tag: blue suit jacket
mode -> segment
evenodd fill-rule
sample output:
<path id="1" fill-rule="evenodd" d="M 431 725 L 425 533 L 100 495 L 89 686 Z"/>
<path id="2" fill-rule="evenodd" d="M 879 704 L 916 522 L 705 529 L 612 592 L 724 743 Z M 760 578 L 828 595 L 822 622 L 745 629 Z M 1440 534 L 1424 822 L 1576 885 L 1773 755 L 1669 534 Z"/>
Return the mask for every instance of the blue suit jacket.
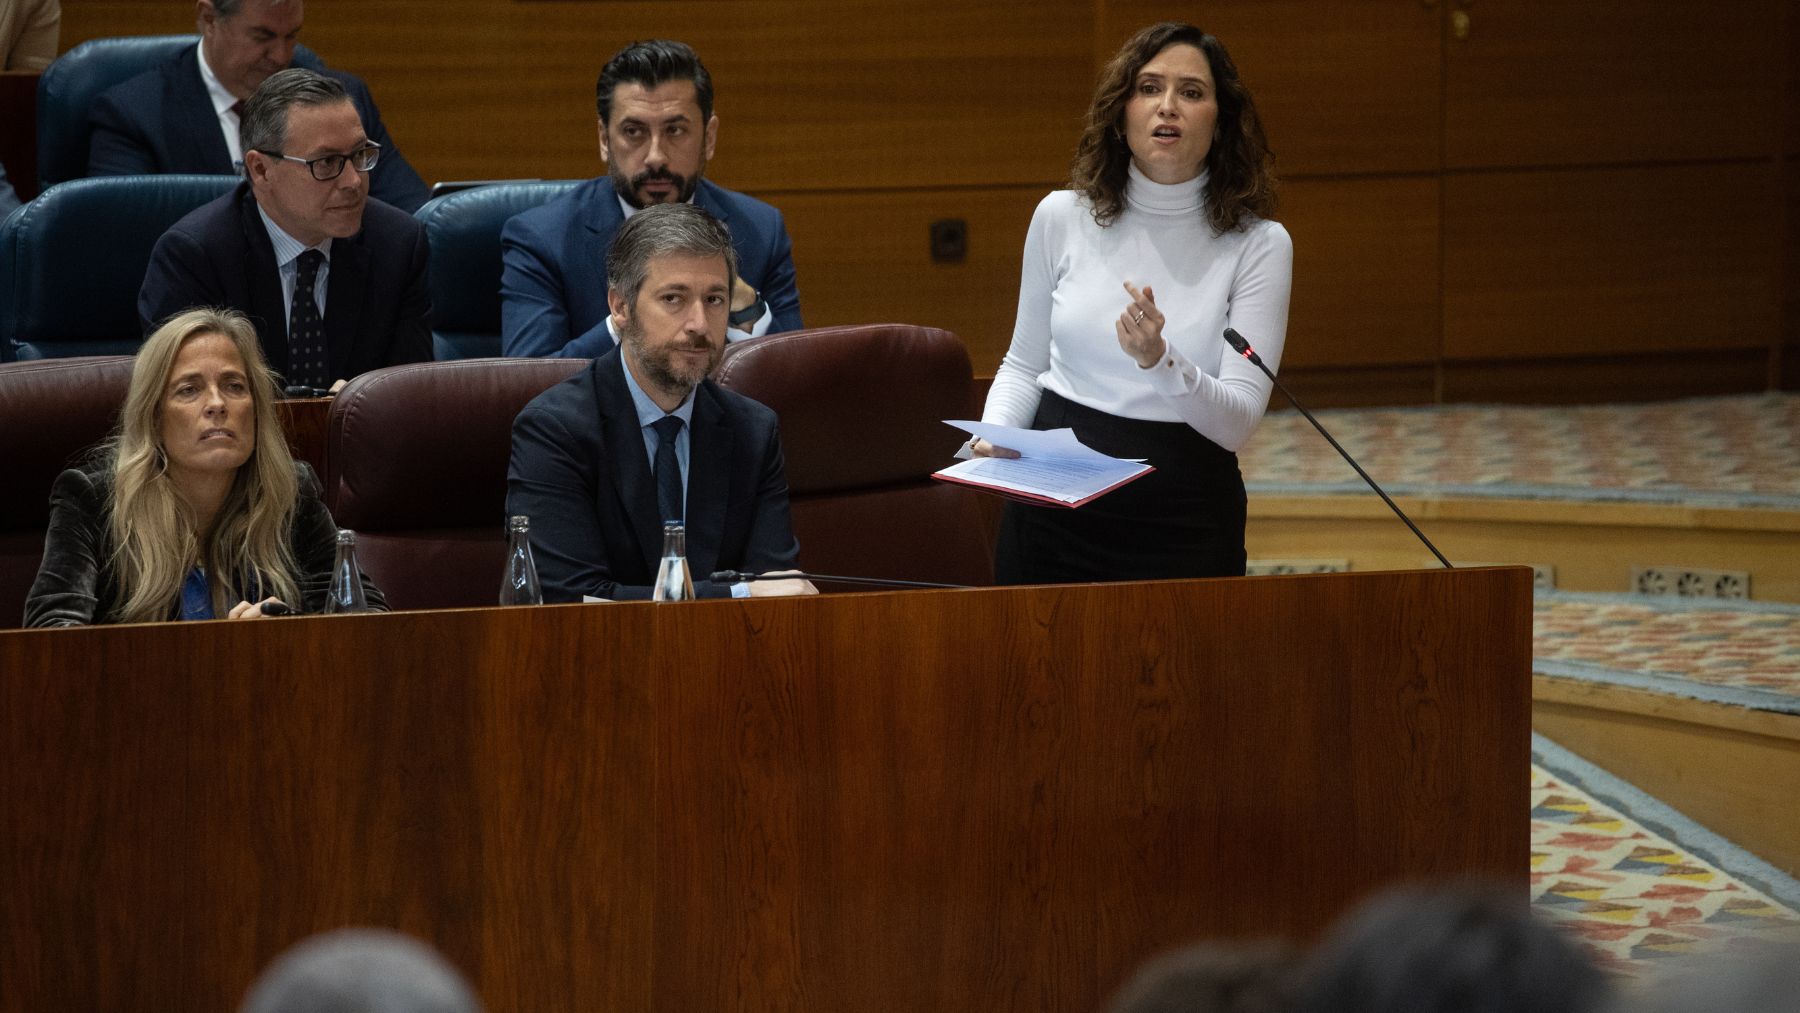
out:
<path id="1" fill-rule="evenodd" d="M 502 230 L 503 271 L 501 285 L 503 355 L 521 357 L 594 357 L 614 346 L 605 324 L 608 314 L 605 260 L 611 241 L 625 218 L 609 176 L 589 180 L 561 198 L 511 217 Z M 769 333 L 801 329 L 802 325 L 791 244 L 780 212 L 772 206 L 701 179 L 693 202 L 722 221 L 731 233 L 740 275 L 761 294 L 773 313 Z"/>
<path id="2" fill-rule="evenodd" d="M 410 215 L 372 199 L 365 206 L 361 232 L 332 242 L 324 316 L 331 378 L 347 378 L 384 366 L 433 359 L 426 278 L 428 247 L 423 226 Z M 244 312 L 255 325 L 270 367 L 285 375 L 288 369 L 287 308 L 272 246 L 247 180 L 230 192 L 184 216 L 156 242 L 139 296 L 138 312 L 146 334 L 170 315 L 195 306 L 227 306 Z"/>
<path id="3" fill-rule="evenodd" d="M 165 62 L 101 93 L 89 111 L 90 138 L 89 176 L 180 173 L 232 175 L 236 173 L 210 97 L 200 76 L 197 50 L 190 46 Z M 379 162 L 371 174 L 371 195 L 410 213 L 429 199 L 428 187 L 390 139 L 369 90 L 359 77 L 327 69 L 322 73 L 342 83 L 358 111 L 367 137 L 383 146 Z"/>
<path id="4" fill-rule="evenodd" d="M 635 407 L 625 381 L 620 350 L 616 348 L 531 401 L 514 421 L 506 513 L 530 517 L 532 546 L 546 602 L 578 602 L 583 594 L 614 599 L 649 599 L 661 556 L 663 537 L 655 485 Z M 706 380 L 697 388 L 690 435 L 686 522 L 687 556 L 699 596 L 728 597 L 730 587 L 705 580 L 716 569 L 760 572 L 793 568 L 797 557 L 776 416 L 769 408 Z"/>

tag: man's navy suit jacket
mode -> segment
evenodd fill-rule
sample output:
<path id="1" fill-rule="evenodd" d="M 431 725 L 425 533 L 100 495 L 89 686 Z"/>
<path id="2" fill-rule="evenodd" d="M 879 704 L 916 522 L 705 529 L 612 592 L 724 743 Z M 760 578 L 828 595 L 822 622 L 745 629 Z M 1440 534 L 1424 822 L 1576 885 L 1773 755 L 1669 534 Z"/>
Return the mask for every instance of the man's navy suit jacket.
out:
<path id="1" fill-rule="evenodd" d="M 521 357 L 590 357 L 602 355 L 614 342 L 604 323 L 609 314 L 605 263 L 608 249 L 625 218 L 610 177 L 598 177 L 555 200 L 511 217 L 502 230 L 503 269 L 501 285 L 503 355 Z M 780 212 L 772 206 L 701 179 L 693 202 L 727 225 L 738 260 L 738 273 L 761 294 L 773 313 L 769 333 L 800 329 L 802 324 L 791 244 Z"/>
<path id="2" fill-rule="evenodd" d="M 655 483 L 635 405 L 626 384 L 620 349 L 615 349 L 531 401 L 514 421 L 507 501 L 507 515 L 530 517 L 532 546 L 546 602 L 578 602 L 583 594 L 612 599 L 649 599 L 661 557 L 663 534 Z M 794 568 L 797 557 L 776 416 L 764 405 L 706 381 L 696 389 L 690 436 L 686 515 L 686 553 L 698 596 L 729 596 L 729 587 L 705 579 L 720 568 L 752 573 Z"/>
<path id="3" fill-rule="evenodd" d="M 189 46 L 167 61 L 103 92 L 90 108 L 89 176 L 183 173 L 237 175 L 210 96 L 199 73 L 197 49 Z M 410 213 L 418 209 L 429 197 L 428 187 L 390 139 L 370 92 L 360 78 L 336 70 L 322 70 L 343 85 L 360 116 L 367 137 L 383 146 L 378 163 L 371 173 L 371 195 Z"/>
<path id="4" fill-rule="evenodd" d="M 361 232 L 332 242 L 324 314 L 331 379 L 346 379 L 379 367 L 433 359 L 427 280 L 428 247 L 423 226 L 409 214 L 372 199 L 365 204 Z M 270 367 L 285 376 L 288 371 L 288 312 L 272 246 L 248 181 L 178 220 L 156 243 L 138 299 L 138 313 L 146 334 L 171 315 L 196 306 L 227 306 L 244 312 L 254 323 Z"/>

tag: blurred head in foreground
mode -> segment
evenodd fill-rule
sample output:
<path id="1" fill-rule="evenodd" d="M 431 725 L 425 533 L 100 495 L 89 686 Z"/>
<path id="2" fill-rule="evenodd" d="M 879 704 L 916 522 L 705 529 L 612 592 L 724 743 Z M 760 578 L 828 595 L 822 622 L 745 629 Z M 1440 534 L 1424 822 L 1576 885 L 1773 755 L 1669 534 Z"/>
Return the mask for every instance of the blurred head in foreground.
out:
<path id="1" fill-rule="evenodd" d="M 255 982 L 241 1008 L 241 1013 L 480 1013 L 482 1006 L 459 972 L 434 950 L 420 942 L 392 932 L 373 929 L 343 929 L 307 938 L 278 957 Z"/>

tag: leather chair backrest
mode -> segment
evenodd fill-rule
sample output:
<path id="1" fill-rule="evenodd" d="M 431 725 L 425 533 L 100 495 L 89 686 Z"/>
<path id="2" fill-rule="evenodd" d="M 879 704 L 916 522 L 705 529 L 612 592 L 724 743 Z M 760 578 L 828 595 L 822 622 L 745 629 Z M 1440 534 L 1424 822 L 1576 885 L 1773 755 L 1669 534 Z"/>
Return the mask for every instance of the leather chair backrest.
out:
<path id="1" fill-rule="evenodd" d="M 37 96 L 39 182 L 41 187 L 87 176 L 90 143 L 89 106 L 102 92 L 169 59 L 182 50 L 198 44 L 198 35 L 164 35 L 91 39 L 73 47 L 50 64 L 40 78 Z M 324 63 L 305 46 L 297 46 L 293 64 L 319 70 Z"/>
<path id="2" fill-rule="evenodd" d="M 129 386 L 133 357 L 64 359 L 0 364 L 0 430 L 6 442 L 1 458 L 7 478 L 7 492 L 0 500 L 0 627 L 15 627 L 22 621 L 24 602 L 41 560 L 48 515 L 48 496 L 55 477 L 112 432 Z"/>
<path id="3" fill-rule="evenodd" d="M 472 607 L 496 603 L 505 553 L 505 498 L 513 419 L 534 396 L 590 365 L 587 359 L 514 359 L 492 358 L 423 363 L 383 368 L 353 378 L 333 401 L 329 419 L 326 491 L 335 522 L 358 532 L 358 560 L 395 608 Z"/>
<path id="4" fill-rule="evenodd" d="M 516 214 L 541 205 L 575 188 L 581 180 L 523 180 L 491 184 L 455 192 L 430 200 L 414 214 L 425 226 L 430 252 L 429 286 L 433 312 L 435 356 L 439 360 L 501 356 L 501 231 L 506 221 Z"/>
<path id="5" fill-rule="evenodd" d="M 169 227 L 188 213 L 236 186 L 236 177 L 171 175 L 115 177 L 75 180 L 53 187 L 0 223 L 0 360 L 135 353 L 144 335 L 137 314 L 137 299 L 155 242 Z"/>
<path id="6" fill-rule="evenodd" d="M 972 368 L 962 341 L 948 331 L 901 323 L 809 329 L 764 336 L 730 345 L 715 377 L 723 386 L 766 404 L 779 416 L 801 567 L 812 572 L 980 585 L 992 583 L 991 521 L 976 492 L 929 478 L 931 473 L 949 464 L 966 435 L 942 422 L 966 417 L 971 398 Z"/>

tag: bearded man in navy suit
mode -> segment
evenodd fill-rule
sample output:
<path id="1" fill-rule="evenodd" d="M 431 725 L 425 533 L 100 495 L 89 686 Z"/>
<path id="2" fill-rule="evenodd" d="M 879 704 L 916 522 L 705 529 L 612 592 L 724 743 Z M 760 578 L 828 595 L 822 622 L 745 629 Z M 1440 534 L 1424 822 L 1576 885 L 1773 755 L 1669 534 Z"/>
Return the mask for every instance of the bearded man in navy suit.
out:
<path id="1" fill-rule="evenodd" d="M 710 77 L 690 46 L 664 39 L 629 44 L 608 62 L 596 83 L 600 150 L 609 174 L 586 182 L 564 197 L 515 216 L 503 228 L 502 347 L 507 356 L 596 357 L 611 349 L 618 336 L 609 328 L 605 257 L 614 236 L 626 219 L 641 209 L 661 203 L 691 203 L 725 223 L 739 266 L 728 313 L 728 338 L 734 340 L 802 327 L 791 244 L 778 209 L 701 178 L 719 136 Z"/>
<path id="2" fill-rule="evenodd" d="M 698 597 L 817 593 L 799 576 L 724 584 L 705 579 L 717 570 L 784 574 L 798 558 L 776 416 L 769 408 L 708 380 L 724 354 L 729 301 L 735 278 L 732 238 L 715 218 L 693 205 L 678 203 L 646 209 L 621 227 L 607 258 L 610 315 L 621 342 L 585 368 L 532 400 L 514 421 L 507 513 L 531 518 L 531 538 L 546 602 L 568 602 L 591 596 L 617 600 L 650 598 L 659 564 L 666 520 L 685 524 L 687 555 Z"/>
<path id="3" fill-rule="evenodd" d="M 243 105 L 267 77 L 292 65 L 304 14 L 303 0 L 196 0 L 200 44 L 100 94 L 89 111 L 90 141 L 89 176 L 177 173 L 236 174 L 244 158 L 238 140 Z M 428 199 L 428 188 L 394 145 L 367 86 L 355 76 L 314 66 L 314 70 L 338 80 L 355 106 L 369 138 L 382 146 L 381 169 L 371 180 L 372 196 L 412 213 Z"/>
<path id="4" fill-rule="evenodd" d="M 368 197 L 370 175 L 382 154 L 363 129 L 354 106 L 337 80 L 297 67 L 270 76 L 247 103 L 242 126 L 247 178 L 232 191 L 184 216 L 156 242 L 139 296 L 138 311 L 146 334 L 171 315 L 195 306 L 234 307 L 252 318 L 270 366 L 292 386 L 326 388 L 378 367 L 432 359 L 426 279 L 428 248 L 423 227 L 412 215 Z"/>

